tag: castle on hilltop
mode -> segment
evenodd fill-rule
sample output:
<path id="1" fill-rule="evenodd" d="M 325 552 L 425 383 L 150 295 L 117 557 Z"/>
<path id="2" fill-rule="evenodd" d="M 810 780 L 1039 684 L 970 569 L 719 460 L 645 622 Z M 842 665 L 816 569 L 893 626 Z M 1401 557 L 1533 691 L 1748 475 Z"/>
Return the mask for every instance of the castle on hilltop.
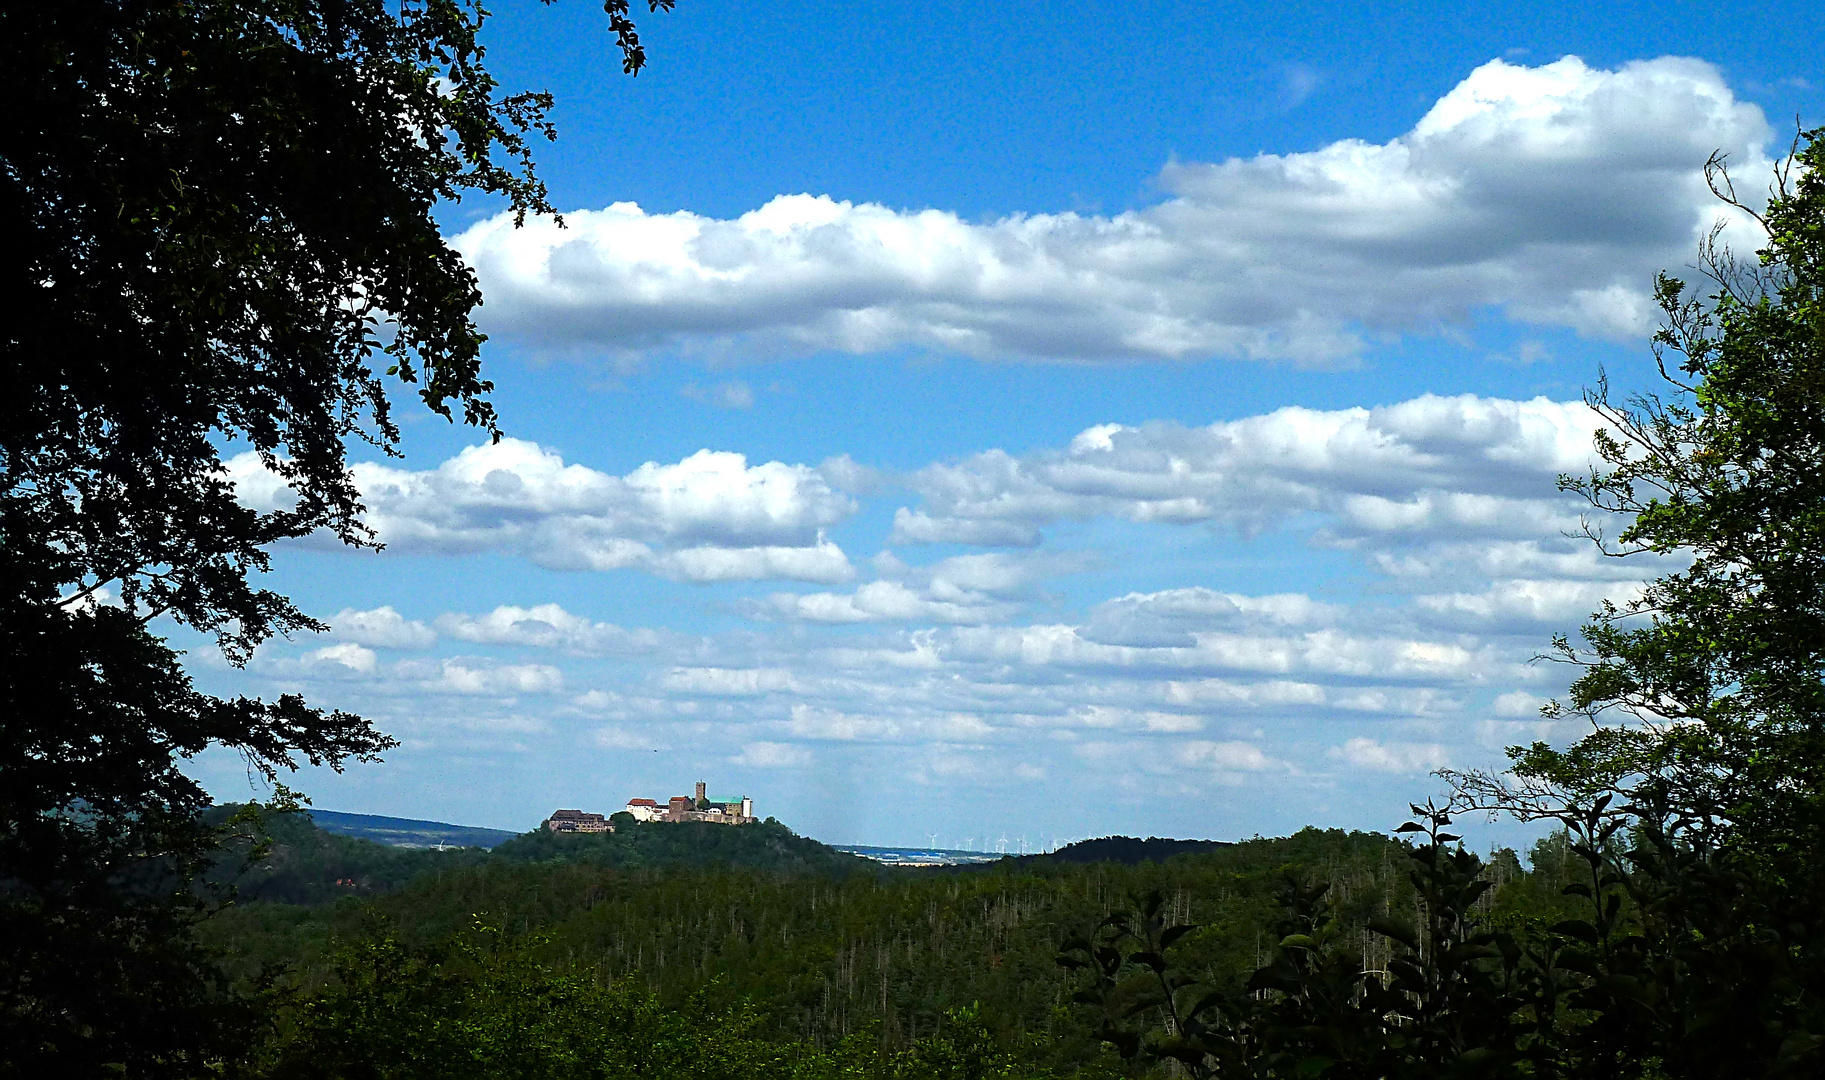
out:
<path id="1" fill-rule="evenodd" d="M 543 824 L 546 829 L 554 832 L 613 833 L 615 829 L 614 825 L 610 824 L 604 815 L 572 809 L 558 809 Z"/>
<path id="2" fill-rule="evenodd" d="M 674 823 L 696 821 L 735 825 L 755 823 L 758 819 L 754 816 L 752 799 L 746 795 L 734 800 L 712 799 L 707 796 L 705 781 L 696 781 L 694 797 L 673 796 L 663 805 L 656 800 L 636 797 L 627 802 L 625 809 L 637 821 Z"/>
<path id="3" fill-rule="evenodd" d="M 624 811 L 636 821 L 674 823 L 695 821 L 734 825 L 757 823 L 753 810 L 753 800 L 747 795 L 735 800 L 710 799 L 707 795 L 705 781 L 695 783 L 695 797 L 674 796 L 661 805 L 657 800 L 639 797 L 628 800 Z M 614 833 L 615 825 L 603 814 L 571 809 L 555 810 L 543 824 L 548 831 L 568 833 Z"/>

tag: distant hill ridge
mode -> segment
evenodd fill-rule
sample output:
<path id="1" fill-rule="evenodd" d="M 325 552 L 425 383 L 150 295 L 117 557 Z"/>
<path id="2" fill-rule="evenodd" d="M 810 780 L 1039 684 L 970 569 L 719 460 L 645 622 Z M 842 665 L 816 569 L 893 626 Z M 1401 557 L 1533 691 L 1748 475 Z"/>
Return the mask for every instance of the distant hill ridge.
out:
<path id="1" fill-rule="evenodd" d="M 348 895 L 391 893 L 422 872 L 466 866 L 559 863 L 583 864 L 627 870 L 668 867 L 728 867 L 835 877 L 893 871 L 880 862 L 800 836 L 775 820 L 737 827 L 697 823 L 634 825 L 614 834 L 555 834 L 541 828 L 524 833 L 426 820 L 313 809 L 269 818 L 270 835 L 278 843 L 270 859 L 237 880 L 245 898 L 313 903 Z M 1214 853 L 1237 846 L 1223 841 L 1150 837 L 1111 836 L 1076 842 L 1049 854 L 957 857 L 952 872 L 1023 866 L 1041 860 L 1080 864 L 1115 863 L 1132 866 L 1163 862 L 1177 855 Z M 234 808 L 223 806 L 211 813 L 224 818 Z"/>
<path id="2" fill-rule="evenodd" d="M 558 852 L 551 849 L 551 838 L 541 836 L 538 830 L 526 835 L 510 831 L 432 821 L 311 809 L 304 812 L 325 832 L 374 841 L 388 846 L 408 848 L 461 847 L 494 848 L 522 835 L 538 838 L 526 846 L 548 857 Z M 1046 858 L 1075 863 L 1115 862 L 1127 865 L 1163 861 L 1176 855 L 1209 852 L 1233 846 L 1232 842 L 1209 840 L 1115 835 L 1078 841 L 1043 855 L 1007 856 L 1016 860 Z M 848 845 L 833 851 L 863 855 L 890 849 Z M 956 860 L 967 865 L 1000 861 L 970 852 L 975 857 Z M 773 855 L 784 854 L 774 836 Z M 615 848 L 633 847 L 625 842 L 609 845 Z M 530 852 L 515 851 L 510 854 L 525 858 Z M 811 841 L 818 849 L 825 846 Z"/>
<path id="3" fill-rule="evenodd" d="M 496 858 L 510 862 L 571 861 L 630 867 L 660 865 L 738 865 L 758 868 L 852 872 L 867 865 L 857 857 L 795 833 L 775 820 L 735 827 L 687 823 L 625 824 L 617 834 L 559 834 L 540 828 L 523 833 L 429 821 L 309 809 L 303 812 L 322 831 L 399 848 L 476 847 L 490 849 Z"/>
<path id="4" fill-rule="evenodd" d="M 211 878 L 237 887 L 241 899 L 313 904 L 354 896 L 374 896 L 395 892 L 423 874 L 466 869 L 495 872 L 518 866 L 566 864 L 624 870 L 736 868 L 834 879 L 890 872 L 880 864 L 800 836 L 774 819 L 736 827 L 703 822 L 635 824 L 611 834 L 558 834 L 540 828 L 521 834 L 431 821 L 309 810 L 264 816 L 260 830 L 271 843 L 269 856 L 249 867 L 239 861 L 251 838 L 232 841 Z M 220 804 L 204 815 L 212 823 L 225 823 L 240 807 Z"/>
<path id="5" fill-rule="evenodd" d="M 1149 837 L 1145 839 L 1125 836 L 1110 836 L 1076 842 L 1043 856 L 1026 856 L 1078 863 L 1114 862 L 1129 865 L 1137 865 L 1143 862 L 1162 862 L 1176 855 L 1213 852 L 1235 846 L 1232 842 L 1209 840 Z"/>
<path id="6" fill-rule="evenodd" d="M 492 848 L 520 834 L 511 831 L 423 820 L 310 809 L 303 812 L 320 828 L 328 833 L 370 840 L 393 847 L 425 848 L 446 846 Z"/>

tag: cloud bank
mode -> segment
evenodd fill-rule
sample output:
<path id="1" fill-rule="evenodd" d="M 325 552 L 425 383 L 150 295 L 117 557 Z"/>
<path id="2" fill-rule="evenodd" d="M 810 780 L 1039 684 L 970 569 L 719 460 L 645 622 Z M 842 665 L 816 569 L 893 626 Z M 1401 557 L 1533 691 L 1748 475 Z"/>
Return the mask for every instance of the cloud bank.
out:
<path id="1" fill-rule="evenodd" d="M 1198 427 L 1166 422 L 1093 425 L 1063 445 L 1015 455 L 993 450 L 888 478 L 869 472 L 869 501 L 913 495 L 896 516 L 889 542 L 906 545 L 855 567 L 870 578 L 846 589 L 780 590 L 735 606 L 756 622 L 749 631 L 697 639 L 594 621 L 553 603 L 438 616 L 427 624 L 447 639 L 567 659 L 612 658 L 631 664 L 607 684 L 583 676 L 469 679 L 439 670 L 451 693 L 582 691 L 574 707 L 617 739 L 675 744 L 726 733 L 732 757 L 755 768 L 806 764 L 840 748 L 893 747 L 934 783 L 984 766 L 978 758 L 1053 747 L 1073 759 L 1140 761 L 1151 775 L 1239 777 L 1283 773 L 1303 742 L 1307 770 L 1409 774 L 1482 754 L 1535 712 L 1547 674 L 1526 662 L 1547 631 L 1571 628 L 1606 597 L 1627 596 L 1641 570 L 1597 559 L 1557 533 L 1576 523 L 1577 502 L 1554 493 L 1555 477 L 1589 467 L 1594 415 L 1580 402 L 1427 395 L 1379 408 L 1289 409 Z M 1213 526 L 1247 542 L 1330 546 L 1389 583 L 1378 595 L 1341 598 L 1183 584 L 1094 598 L 1064 617 L 1035 618 L 1048 585 L 1104 565 L 1095 552 L 1058 550 L 1048 537 L 1066 523 L 1100 521 L 1142 530 Z M 747 474 L 732 461 L 685 514 L 625 511 L 619 534 L 762 542 L 807 534 L 856 509 L 827 477 L 868 471 L 781 465 L 766 513 L 749 506 Z M 430 491 L 565 489 L 554 477 L 579 468 L 573 488 L 590 491 L 604 479 L 543 450 L 520 448 L 512 483 L 451 462 L 412 481 Z M 515 531 L 491 530 L 491 544 L 570 525 L 584 500 L 545 495 L 516 502 Z M 322 656 L 325 677 L 376 681 L 424 675 L 344 656 Z M 925 541 L 1007 544 L 1006 536 L 1033 547 L 911 561 Z M 376 646 L 401 633 L 396 614 L 344 613 Z"/>
<path id="2" fill-rule="evenodd" d="M 866 352 L 908 346 L 974 355 L 1090 360 L 1232 357 L 1326 364 L 1349 360 L 1373 337 L 1436 329 L 1492 307 L 1515 319 L 1606 337 L 1636 337 L 1650 326 L 1652 273 L 1687 263 L 1696 237 L 1718 215 L 1699 170 L 1712 151 L 1726 151 L 1745 176 L 1764 168 L 1769 127 L 1757 106 L 1738 100 L 1709 63 L 1669 57 L 1601 71 L 1569 57 L 1534 69 L 1495 60 L 1475 70 L 1405 134 L 1383 144 L 1346 139 L 1310 152 L 1168 165 L 1159 176 L 1165 202 L 1112 216 L 1034 213 L 974 224 L 944 210 L 904 210 L 802 194 L 781 196 L 731 221 L 684 212 L 651 215 L 631 202 L 567 214 L 564 230 L 544 220 L 516 230 L 507 214 L 476 224 L 455 240 L 482 280 L 487 329 L 540 347 L 638 350 L 709 338 L 759 337 L 806 349 Z"/>
<path id="3" fill-rule="evenodd" d="M 1296 407 L 1198 428 L 1160 421 L 1136 426 L 1109 424 L 1088 428 L 1064 447 L 1015 456 L 996 449 L 920 470 L 909 481 L 924 505 L 897 510 L 892 541 L 899 543 L 943 542 L 982 545 L 1034 545 L 1045 527 L 1063 521 L 1114 518 L 1139 523 L 1216 524 L 1248 535 L 1303 515 L 1321 516 L 1326 541 L 1371 550 L 1400 548 L 1423 542 L 1458 543 L 1473 538 L 1531 543 L 1577 524 L 1576 505 L 1555 493 L 1556 476 L 1588 470 L 1596 416 L 1582 403 L 1425 395 L 1393 406 L 1322 411 Z"/>
<path id="4" fill-rule="evenodd" d="M 559 453 L 530 442 L 511 438 L 465 449 L 430 471 L 412 471 L 374 463 L 355 464 L 351 471 L 368 509 L 366 520 L 389 550 L 456 555 L 498 550 L 519 554 L 540 567 L 563 570 L 610 570 L 633 567 L 680 580 L 700 582 L 778 579 L 833 583 L 855 576 L 845 552 L 824 537 L 824 529 L 852 515 L 856 505 L 812 467 L 771 462 L 750 466 L 742 454 L 702 450 L 674 464 L 647 463 L 621 477 L 563 461 Z M 226 463 L 241 500 L 262 509 L 284 505 L 290 492 L 248 452 Z"/>

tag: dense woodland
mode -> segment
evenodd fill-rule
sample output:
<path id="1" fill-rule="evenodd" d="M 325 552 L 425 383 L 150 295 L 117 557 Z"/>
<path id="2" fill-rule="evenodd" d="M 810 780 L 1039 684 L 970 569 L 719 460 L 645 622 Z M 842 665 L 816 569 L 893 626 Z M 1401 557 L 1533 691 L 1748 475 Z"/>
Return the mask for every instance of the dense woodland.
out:
<path id="1" fill-rule="evenodd" d="M 950 1033 L 959 1011 L 1026 1067 L 1060 1073 L 1122 1069 L 1071 1000 L 1074 978 L 1056 959 L 1065 940 L 1091 931 L 1107 914 L 1158 891 L 1175 921 L 1200 927 L 1178 945 L 1179 955 L 1212 985 L 1239 989 L 1279 943 L 1273 934 L 1287 884 L 1327 881 L 1343 927 L 1367 967 L 1385 966 L 1390 948 L 1366 927 L 1374 917 L 1415 918 L 1408 843 L 1375 834 L 1309 829 L 1288 838 L 1253 840 L 1155 860 L 1141 857 L 1159 844 L 1093 840 L 1051 856 L 1010 857 L 981 867 L 889 868 L 832 850 L 773 822 L 739 828 L 704 824 L 624 826 L 614 835 L 528 833 L 490 852 L 393 849 L 324 832 L 296 813 L 268 817 L 271 852 L 234 881 L 242 899 L 210 920 L 204 935 L 242 986 L 276 976 L 290 1009 L 306 1008 L 339 981 L 337 964 L 381 946 L 426 955 L 483 941 L 522 953 L 542 969 L 607 994 L 651 993 L 654 1008 L 681 1015 L 708 1007 L 746 1015 L 751 1035 L 769 1046 L 815 1054 L 868 1052 L 871 1071 Z M 1536 848 L 1537 874 L 1527 874 L 1511 852 L 1497 852 L 1486 873 L 1501 885 L 1481 905 L 1492 917 L 1540 920 L 1554 914 L 1566 866 L 1561 838 Z M 1084 861 L 1094 852 L 1129 856 L 1131 861 Z"/>

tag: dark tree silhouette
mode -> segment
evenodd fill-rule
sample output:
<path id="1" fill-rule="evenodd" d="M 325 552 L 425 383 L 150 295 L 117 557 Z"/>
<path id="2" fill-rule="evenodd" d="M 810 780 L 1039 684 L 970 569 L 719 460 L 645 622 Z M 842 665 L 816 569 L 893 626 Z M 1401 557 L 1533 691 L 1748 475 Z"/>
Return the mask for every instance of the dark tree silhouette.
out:
<path id="1" fill-rule="evenodd" d="M 199 1061 L 231 1052 L 237 1023 L 184 932 L 205 902 L 187 883 L 218 838 L 197 819 L 207 797 L 176 766 L 211 744 L 238 749 L 258 774 L 371 757 L 393 744 L 358 716 L 314 709 L 298 698 L 226 700 L 199 693 L 147 622 L 161 616 L 210 635 L 235 664 L 271 635 L 320 627 L 286 598 L 255 583 L 273 542 L 323 529 L 350 544 L 372 544 L 344 455 L 351 439 L 395 450 L 386 379 L 413 390 L 426 408 L 499 436 L 471 313 L 480 300 L 474 276 L 438 233 L 433 208 L 472 192 L 503 197 L 518 215 L 552 211 L 532 167 L 529 139 L 552 136 L 547 94 L 499 92 L 476 36 L 487 13 L 473 0 L 72 0 L 0 7 L 0 248 L 12 313 L 0 335 L 0 950 L 0 1073 L 87 1076 L 113 1065 L 136 1075 L 195 1075 Z M 246 450 L 291 488 L 291 506 L 262 513 L 239 503 L 223 455 Z M 629 74 L 645 61 L 625 0 L 605 4 Z"/>

